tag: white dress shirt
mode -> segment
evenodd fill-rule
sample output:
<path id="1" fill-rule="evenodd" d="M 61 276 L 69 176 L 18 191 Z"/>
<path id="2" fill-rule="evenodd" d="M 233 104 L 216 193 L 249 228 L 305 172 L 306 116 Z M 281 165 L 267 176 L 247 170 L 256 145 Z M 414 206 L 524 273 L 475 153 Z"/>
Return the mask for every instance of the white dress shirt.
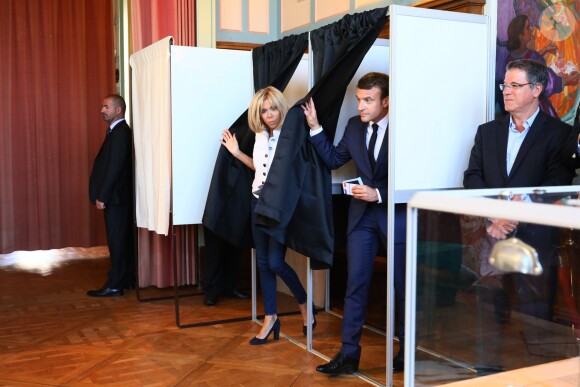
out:
<path id="1" fill-rule="evenodd" d="M 388 125 L 388 115 L 376 123 L 379 127 L 377 133 L 377 138 L 376 145 L 374 151 L 374 157 L 377 161 L 379 152 L 385 136 Z M 370 139 L 372 135 L 373 130 L 372 125 L 374 122 L 370 121 L 367 129 L 366 142 L 367 150 L 369 145 Z"/>

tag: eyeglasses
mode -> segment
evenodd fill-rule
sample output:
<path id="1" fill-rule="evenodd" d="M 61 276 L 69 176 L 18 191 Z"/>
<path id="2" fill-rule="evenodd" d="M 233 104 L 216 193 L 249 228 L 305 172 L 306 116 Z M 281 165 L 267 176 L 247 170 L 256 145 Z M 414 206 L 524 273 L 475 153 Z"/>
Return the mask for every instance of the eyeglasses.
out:
<path id="1" fill-rule="evenodd" d="M 527 85 L 531 85 L 534 83 L 526 83 L 522 84 L 516 83 L 513 83 L 509 84 L 499 84 L 499 87 L 501 91 L 508 89 L 518 90 Z"/>

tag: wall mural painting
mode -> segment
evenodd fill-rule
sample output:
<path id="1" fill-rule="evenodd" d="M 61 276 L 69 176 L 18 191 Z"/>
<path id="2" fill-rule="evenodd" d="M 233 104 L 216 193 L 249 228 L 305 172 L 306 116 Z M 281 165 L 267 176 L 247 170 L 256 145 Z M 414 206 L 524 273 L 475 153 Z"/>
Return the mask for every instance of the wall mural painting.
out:
<path id="1" fill-rule="evenodd" d="M 549 67 L 550 79 L 544 97 L 541 102 L 541 109 L 550 115 L 561 118 L 565 122 L 572 124 L 576 115 L 580 100 L 579 84 L 580 76 L 580 1 L 576 0 L 498 0 L 498 9 L 496 67 L 496 85 L 503 83 L 506 64 L 513 60 L 525 58 L 543 61 Z M 504 114 L 503 100 L 501 91 L 496 86 L 496 115 Z"/>

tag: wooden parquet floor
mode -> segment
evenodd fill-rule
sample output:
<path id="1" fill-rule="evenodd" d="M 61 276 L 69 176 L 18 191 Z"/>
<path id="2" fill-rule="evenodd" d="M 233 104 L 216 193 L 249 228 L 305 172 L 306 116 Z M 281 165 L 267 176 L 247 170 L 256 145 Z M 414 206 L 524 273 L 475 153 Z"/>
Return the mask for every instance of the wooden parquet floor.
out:
<path id="1" fill-rule="evenodd" d="M 315 371 L 315 367 L 325 361 L 290 341 L 286 336 L 262 346 L 249 346 L 248 341 L 261 330 L 259 324 L 249 321 L 180 329 L 175 325 L 175 305 L 173 300 L 139 302 L 133 290 L 118 298 L 90 298 L 85 294 L 88 289 L 96 289 L 103 283 L 108 269 L 107 249 L 103 248 L 68 249 L 40 254 L 14 254 L 0 258 L 0 386 L 90 386 L 101 385 L 124 386 L 345 386 L 370 385 L 358 376 L 327 377 Z M 206 307 L 201 296 L 181 298 L 180 318 L 183 324 L 249 316 L 251 303 L 245 300 L 223 300 L 215 307 Z M 366 376 L 385 384 L 385 338 L 370 331 L 363 334 L 363 355 L 360 368 Z M 327 313 L 319 313 L 314 345 L 316 350 L 328 356 L 334 356 L 340 345 L 340 318 Z M 299 316 L 282 316 L 282 333 L 305 343 Z M 279 295 L 281 312 L 297 309 L 288 297 Z M 143 297 L 164 291 L 146 288 L 140 292 Z M 395 382 L 396 387 L 402 385 L 401 374 Z M 171 288 L 164 294 L 173 295 Z"/>

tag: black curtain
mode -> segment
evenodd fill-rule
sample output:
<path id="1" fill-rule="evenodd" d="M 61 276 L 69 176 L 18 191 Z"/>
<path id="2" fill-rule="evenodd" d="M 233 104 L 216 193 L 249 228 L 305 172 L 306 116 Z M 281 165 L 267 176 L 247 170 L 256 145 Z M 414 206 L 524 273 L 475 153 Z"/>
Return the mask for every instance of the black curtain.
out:
<path id="1" fill-rule="evenodd" d="M 342 102 L 347 88 L 364 57 L 379 35 L 386 22 L 388 7 L 352 15 L 347 15 L 337 22 L 312 31 L 310 37 L 312 49 L 315 85 L 305 100 L 310 96 L 314 99 L 319 121 L 324 128 L 330 140 L 333 140 Z"/>
<path id="2" fill-rule="evenodd" d="M 293 75 L 308 46 L 308 33 L 290 36 L 277 41 L 271 42 L 256 48 L 252 52 L 254 86 L 255 92 L 265 87 L 270 85 L 281 91 L 284 91 Z"/>
<path id="3" fill-rule="evenodd" d="M 251 201 L 251 187 L 254 176 L 253 172 L 230 154 L 225 147 L 220 147 L 213 173 L 203 218 L 202 223 L 213 232 L 233 245 L 241 247 L 248 247 L 252 245 L 251 225 L 250 221 Z M 306 50 L 308 45 L 308 33 L 293 35 L 274 42 L 255 48 L 252 52 L 255 91 L 270 85 L 275 87 L 282 91 L 286 88 Z M 255 135 L 248 127 L 247 110 L 230 126 L 230 131 L 236 135 L 241 151 L 248 155 L 252 155 Z"/>
<path id="4" fill-rule="evenodd" d="M 291 108 L 286 117 L 269 174 L 260 196 L 256 210 L 259 222 L 270 235 L 283 242 L 293 249 L 313 259 L 312 267 L 316 269 L 327 268 L 332 265 L 334 245 L 330 172 L 311 147 L 308 128 L 300 105 L 310 98 L 314 100 L 319 121 L 331 140 L 334 136 L 341 106 L 347 87 L 367 52 L 373 44 L 386 22 L 387 7 L 352 15 L 347 15 L 337 22 L 311 32 L 311 37 L 317 82 L 308 95 Z"/>

